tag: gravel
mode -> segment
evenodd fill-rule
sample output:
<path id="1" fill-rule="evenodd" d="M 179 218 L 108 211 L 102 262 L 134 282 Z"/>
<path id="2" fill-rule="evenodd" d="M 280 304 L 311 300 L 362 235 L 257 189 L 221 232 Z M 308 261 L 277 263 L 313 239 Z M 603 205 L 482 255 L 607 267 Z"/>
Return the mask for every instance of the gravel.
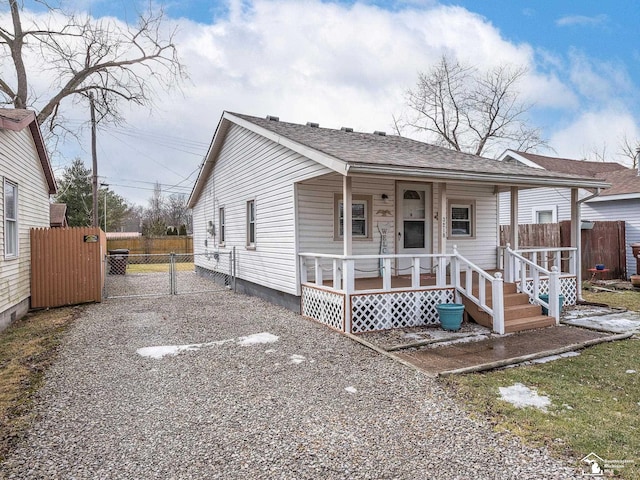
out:
<path id="1" fill-rule="evenodd" d="M 58 360 L 48 372 L 36 407 L 38 416 L 27 437 L 0 468 L 0 478 L 19 479 L 505 479 L 582 478 L 568 463 L 552 458 L 546 450 L 526 447 L 509 434 L 492 432 L 490 425 L 469 418 L 437 384 L 436 380 L 378 354 L 325 327 L 263 301 L 218 288 L 211 293 L 150 298 L 113 299 L 87 307 L 65 338 Z M 207 344 L 158 359 L 136 354 L 137 349 L 151 346 Z M 279 336 L 277 342 L 240 344 L 239 338 L 264 332 Z"/>

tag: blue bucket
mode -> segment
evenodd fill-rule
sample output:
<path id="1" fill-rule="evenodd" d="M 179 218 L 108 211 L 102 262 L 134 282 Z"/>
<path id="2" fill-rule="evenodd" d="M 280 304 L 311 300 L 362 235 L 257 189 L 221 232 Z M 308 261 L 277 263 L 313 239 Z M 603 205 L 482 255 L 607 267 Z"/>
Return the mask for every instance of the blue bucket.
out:
<path id="1" fill-rule="evenodd" d="M 460 330 L 463 318 L 464 305 L 460 304 L 440 304 L 436 306 L 440 318 L 440 322 L 443 329 L 453 331 Z"/>

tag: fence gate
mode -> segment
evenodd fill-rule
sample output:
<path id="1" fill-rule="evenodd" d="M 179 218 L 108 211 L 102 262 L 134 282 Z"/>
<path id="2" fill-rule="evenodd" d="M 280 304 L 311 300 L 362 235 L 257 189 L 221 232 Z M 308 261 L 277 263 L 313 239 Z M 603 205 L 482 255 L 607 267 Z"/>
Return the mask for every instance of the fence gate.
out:
<path id="1" fill-rule="evenodd" d="M 112 298 L 157 296 L 220 291 L 222 289 L 235 289 L 235 258 L 233 250 L 202 254 L 182 254 L 178 253 L 156 254 L 129 254 L 125 251 L 111 250 L 105 257 L 105 277 L 104 298 Z"/>

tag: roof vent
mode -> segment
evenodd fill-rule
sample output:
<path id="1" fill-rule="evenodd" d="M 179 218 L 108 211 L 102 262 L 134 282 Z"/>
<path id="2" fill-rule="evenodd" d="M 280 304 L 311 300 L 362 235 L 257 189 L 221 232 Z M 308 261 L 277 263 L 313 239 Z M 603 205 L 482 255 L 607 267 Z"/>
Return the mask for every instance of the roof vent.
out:
<path id="1" fill-rule="evenodd" d="M 380 131 L 376 130 L 375 132 L 374 130 L 374 135 L 382 136 L 386 136 L 386 132 L 382 131 Z"/>
<path id="2" fill-rule="evenodd" d="M 348 132 L 353 132 L 353 128 L 349 127 L 341 127 L 341 131 Z"/>
<path id="3" fill-rule="evenodd" d="M 271 121 L 275 121 L 277 122 L 279 121 L 279 117 L 270 115 L 267 115 L 266 119 Z"/>
<path id="4" fill-rule="evenodd" d="M 319 123 L 313 122 L 307 122 L 306 125 L 313 128 L 317 128 L 319 127 Z"/>

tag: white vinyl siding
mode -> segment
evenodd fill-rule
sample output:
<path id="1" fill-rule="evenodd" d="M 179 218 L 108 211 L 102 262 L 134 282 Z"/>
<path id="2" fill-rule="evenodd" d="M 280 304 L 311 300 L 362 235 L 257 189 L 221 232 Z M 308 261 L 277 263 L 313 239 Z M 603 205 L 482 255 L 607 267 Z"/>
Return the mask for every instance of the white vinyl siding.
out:
<path id="1" fill-rule="evenodd" d="M 447 239 L 447 251 L 451 253 L 455 244 L 458 248 L 459 253 L 480 267 L 486 269 L 496 268 L 496 259 L 498 240 L 498 224 L 497 197 L 494 193 L 494 187 L 490 185 L 472 185 L 448 184 L 446 193 L 450 203 L 461 204 L 469 204 L 473 203 L 475 211 L 474 219 L 475 224 L 473 237 L 465 236 L 455 237 Z"/>
<path id="2" fill-rule="evenodd" d="M 18 240 L 16 257 L 4 259 L 4 255 L 0 255 L 0 314 L 30 297 L 30 228 L 49 227 L 49 189 L 30 130 L 28 126 L 19 132 L 0 129 L 0 183 L 4 191 L 5 179 L 18 186 L 17 221 Z M 5 223 L 3 220 L 0 224 L 0 252 L 4 253 L 7 247 L 5 243 Z M 5 206 L 3 200 L 0 204 L 0 218 L 5 219 Z"/>
<path id="3" fill-rule="evenodd" d="M 237 257 L 237 276 L 244 280 L 270 288 L 292 294 L 297 294 L 297 272 L 294 186 L 295 182 L 327 173 L 328 169 L 278 144 L 236 125 L 232 125 L 226 134 L 224 143 L 215 160 L 215 166 L 193 210 L 194 253 L 213 252 L 212 241 L 206 230 L 207 221 L 218 223 L 219 208 L 224 205 L 225 223 L 225 251 L 236 247 Z M 254 250 L 246 250 L 246 212 L 248 199 L 255 199 L 256 214 L 255 221 L 256 242 Z M 212 268 L 213 264 L 203 256 L 196 256 L 196 264 L 204 268 Z"/>
<path id="4" fill-rule="evenodd" d="M 519 224 L 531 224 L 536 223 L 535 211 L 539 210 L 550 210 L 555 209 L 556 216 L 554 223 L 559 221 L 571 219 L 571 189 L 567 188 L 538 188 L 536 189 L 520 189 L 518 197 L 518 218 Z M 500 225 L 510 225 L 510 205 L 511 201 L 510 192 L 503 192 L 499 194 L 500 208 Z M 580 192 L 584 197 L 584 191 Z"/>

